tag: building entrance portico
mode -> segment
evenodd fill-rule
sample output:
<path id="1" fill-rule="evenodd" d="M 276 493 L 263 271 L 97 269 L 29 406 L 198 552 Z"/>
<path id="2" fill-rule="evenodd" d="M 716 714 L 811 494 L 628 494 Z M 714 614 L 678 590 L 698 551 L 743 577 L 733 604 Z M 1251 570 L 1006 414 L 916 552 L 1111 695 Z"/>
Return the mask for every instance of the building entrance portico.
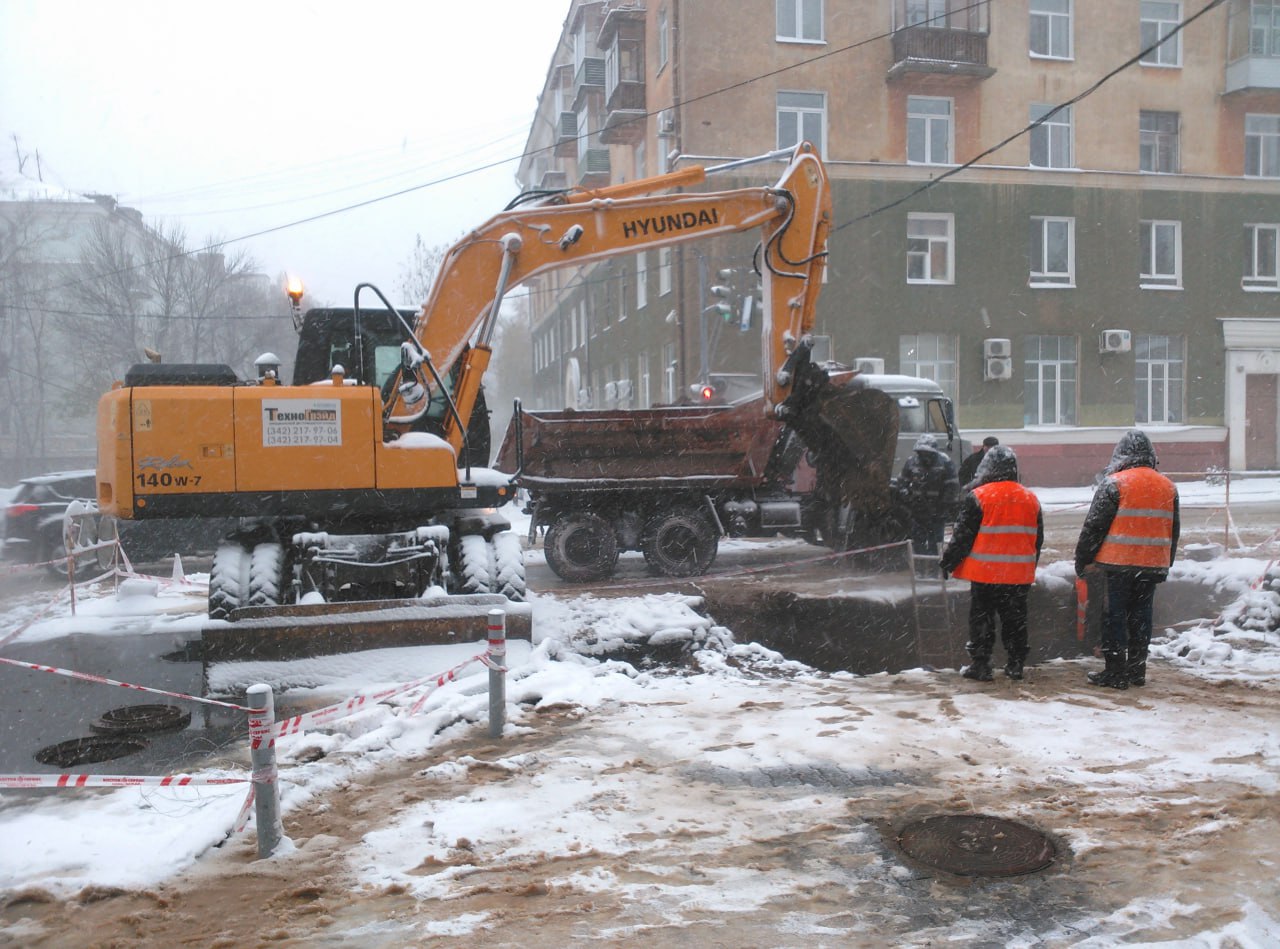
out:
<path id="1" fill-rule="evenodd" d="M 1229 467 L 1233 470 L 1280 470 L 1280 319 L 1272 318 L 1222 318 L 1226 360 L 1225 397 Z"/>

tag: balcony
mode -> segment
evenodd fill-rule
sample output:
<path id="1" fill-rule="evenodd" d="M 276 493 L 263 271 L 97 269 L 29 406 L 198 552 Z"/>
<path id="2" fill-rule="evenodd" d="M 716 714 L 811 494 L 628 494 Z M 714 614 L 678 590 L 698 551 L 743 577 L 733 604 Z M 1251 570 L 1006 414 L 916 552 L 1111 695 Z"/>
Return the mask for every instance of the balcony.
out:
<path id="1" fill-rule="evenodd" d="M 569 188 L 568 177 L 565 171 L 561 169 L 549 169 L 542 174 L 538 187 L 544 190 L 559 190 Z"/>
<path id="2" fill-rule="evenodd" d="M 956 77 L 966 80 L 983 80 L 994 74 L 996 69 L 987 65 L 988 33 L 968 30 L 915 26 L 897 30 L 892 35 L 893 63 L 886 76 L 891 81 L 909 74 L 931 74 Z"/>
<path id="3" fill-rule="evenodd" d="M 594 87 L 603 88 L 605 81 L 605 62 L 603 57 L 584 57 L 576 70 L 573 83 L 576 95 L 581 95 L 584 87 Z"/>
<path id="4" fill-rule="evenodd" d="M 610 183 L 611 177 L 610 155 L 607 148 L 593 148 L 585 149 L 578 157 L 578 186 L 588 189 L 601 187 Z"/>
<path id="5" fill-rule="evenodd" d="M 647 113 L 645 105 L 645 84 L 640 82 L 619 81 L 612 90 L 606 101 L 605 121 L 600 133 L 600 139 L 603 144 L 634 144 L 644 138 Z"/>
<path id="6" fill-rule="evenodd" d="M 1224 94 L 1254 90 L 1280 90 L 1280 58 L 1272 56 L 1249 55 L 1229 63 L 1226 69 Z"/>
<path id="7" fill-rule="evenodd" d="M 556 157 L 575 157 L 578 149 L 577 113 L 570 111 L 560 112 L 555 146 L 553 152 Z"/>

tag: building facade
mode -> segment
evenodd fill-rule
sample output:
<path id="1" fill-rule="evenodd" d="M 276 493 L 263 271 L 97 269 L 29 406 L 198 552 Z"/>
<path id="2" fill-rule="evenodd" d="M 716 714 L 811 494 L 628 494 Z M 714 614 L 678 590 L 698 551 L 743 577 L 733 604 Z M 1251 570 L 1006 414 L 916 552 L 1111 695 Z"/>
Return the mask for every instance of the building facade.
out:
<path id="1" fill-rule="evenodd" d="M 1102 468 L 1119 433 L 1136 424 L 1149 431 L 1169 472 L 1280 467 L 1280 0 L 1002 0 L 649 0 L 571 3 L 519 176 L 523 188 L 594 187 L 694 164 L 713 165 L 810 139 L 822 150 L 835 191 L 835 223 L 817 329 L 837 362 L 937 379 L 956 400 L 962 429 L 1016 446 L 1028 481 L 1044 485 L 1080 483 Z M 537 405 L 642 405 L 686 399 L 690 387 L 720 374 L 759 373 L 758 327 L 750 317 L 752 241 L 744 238 L 553 273 L 530 289 Z M 711 187 L 770 184 L 778 166 L 760 165 Z"/>

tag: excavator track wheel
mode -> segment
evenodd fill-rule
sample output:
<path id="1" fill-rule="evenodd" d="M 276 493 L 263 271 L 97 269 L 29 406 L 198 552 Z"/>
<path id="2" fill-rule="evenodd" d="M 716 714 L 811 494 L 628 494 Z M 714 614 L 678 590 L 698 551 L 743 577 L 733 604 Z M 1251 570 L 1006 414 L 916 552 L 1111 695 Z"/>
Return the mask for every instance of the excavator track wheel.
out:
<path id="1" fill-rule="evenodd" d="M 524 559 L 524 550 L 520 536 L 510 530 L 495 534 L 492 541 L 494 572 L 493 590 L 514 602 L 524 602 L 527 592 Z"/>

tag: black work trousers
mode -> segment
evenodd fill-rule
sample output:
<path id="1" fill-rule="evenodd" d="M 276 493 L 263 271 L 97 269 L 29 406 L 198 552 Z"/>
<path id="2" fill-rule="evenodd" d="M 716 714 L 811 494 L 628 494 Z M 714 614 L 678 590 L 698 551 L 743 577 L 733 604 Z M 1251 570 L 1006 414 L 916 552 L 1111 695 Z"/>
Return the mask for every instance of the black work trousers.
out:
<path id="1" fill-rule="evenodd" d="M 1025 661 L 1028 651 L 1028 631 L 1027 624 L 1029 584 L 994 584 L 971 582 L 970 590 L 969 639 L 966 648 L 971 659 L 990 661 L 995 639 L 995 619 L 999 617 L 1002 643 L 1008 660 Z"/>

